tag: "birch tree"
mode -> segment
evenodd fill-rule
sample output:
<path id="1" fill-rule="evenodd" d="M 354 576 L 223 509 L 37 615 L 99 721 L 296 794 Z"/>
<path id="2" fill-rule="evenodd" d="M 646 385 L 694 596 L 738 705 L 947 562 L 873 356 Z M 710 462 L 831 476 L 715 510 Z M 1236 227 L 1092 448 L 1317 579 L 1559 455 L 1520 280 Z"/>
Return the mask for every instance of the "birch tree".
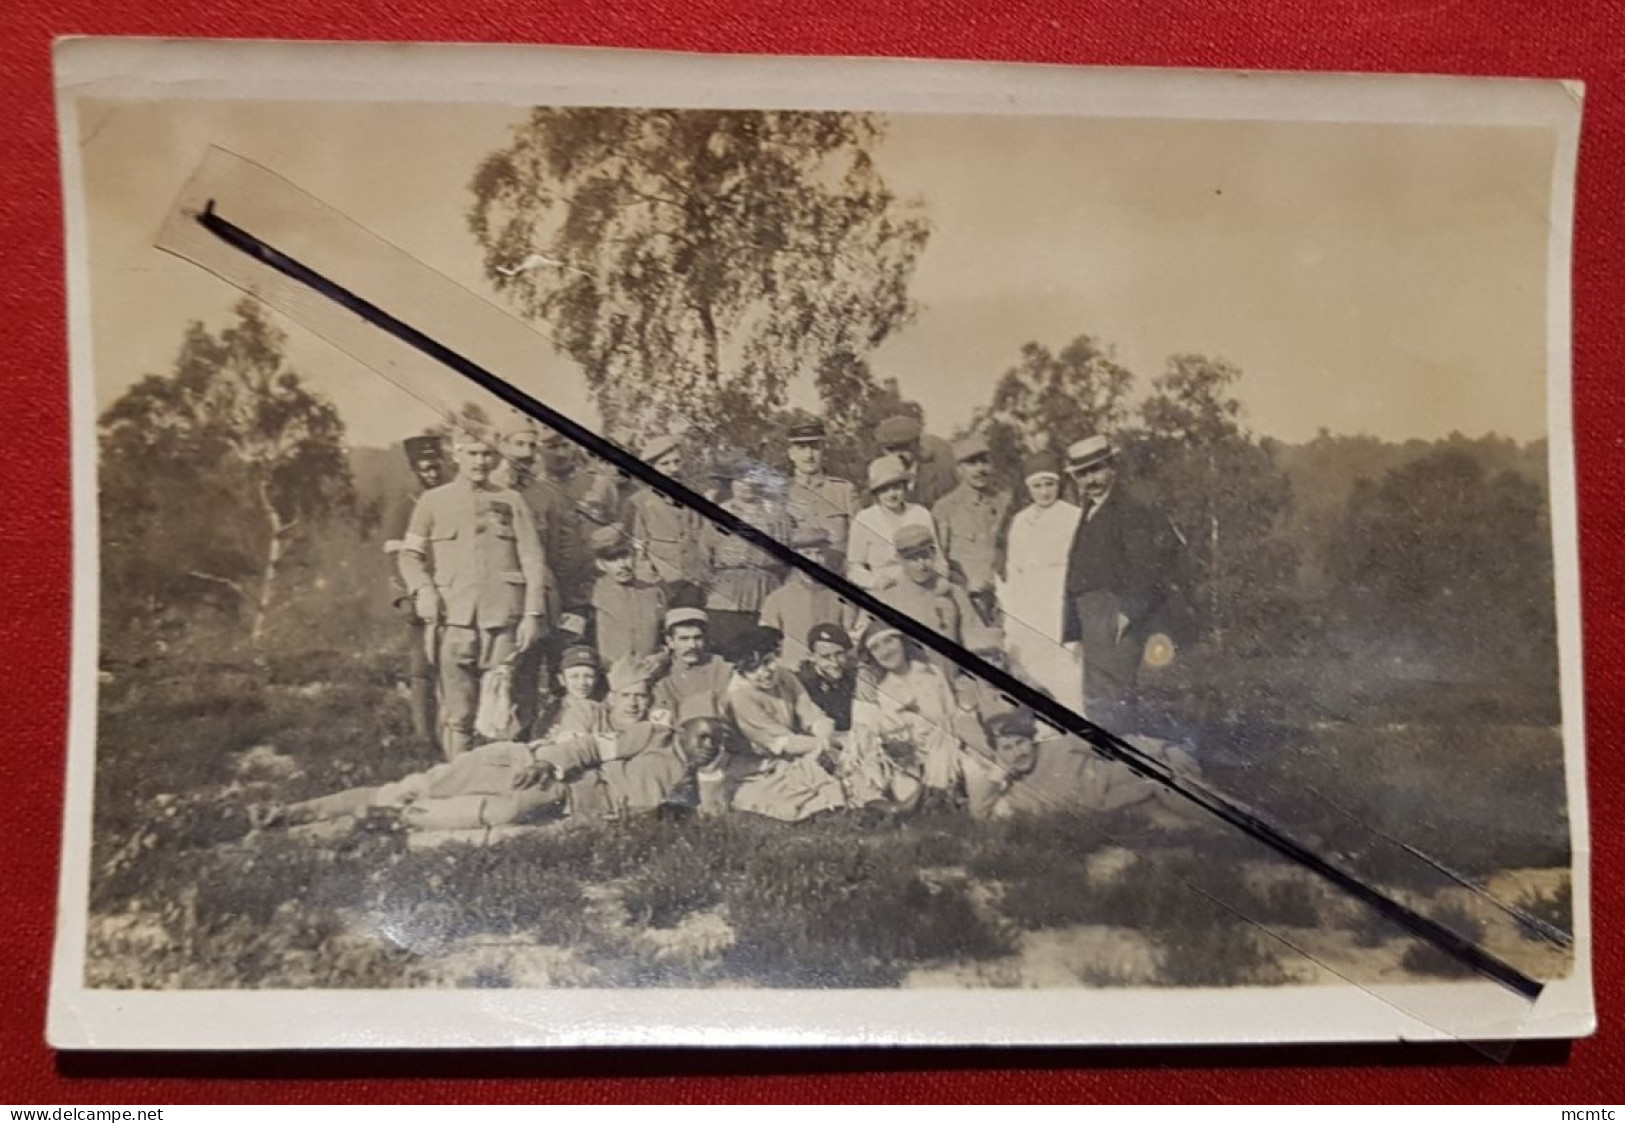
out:
<path id="1" fill-rule="evenodd" d="M 525 316 L 542 324 L 583 371 L 608 430 L 643 435 L 697 424 L 749 445 L 765 418 L 784 407 L 792 379 L 811 377 L 833 433 L 854 432 L 877 386 L 867 356 L 914 315 L 908 285 L 930 229 L 919 204 L 897 197 L 882 177 L 874 155 L 884 136 L 884 118 L 862 113 L 538 107 L 514 132 L 509 144 L 483 161 L 472 180 L 468 219 L 493 285 Z"/>
<path id="2" fill-rule="evenodd" d="M 216 335 L 197 322 L 189 325 L 172 374 L 144 376 L 107 409 L 100 421 L 104 588 L 128 609 L 131 597 L 152 607 L 198 599 L 203 586 L 229 591 L 246 617 L 249 641 L 259 643 L 282 593 L 284 566 L 308 525 L 349 506 L 354 496 L 341 421 L 334 407 L 285 365 L 286 338 L 254 300 L 237 304 L 234 322 Z"/>

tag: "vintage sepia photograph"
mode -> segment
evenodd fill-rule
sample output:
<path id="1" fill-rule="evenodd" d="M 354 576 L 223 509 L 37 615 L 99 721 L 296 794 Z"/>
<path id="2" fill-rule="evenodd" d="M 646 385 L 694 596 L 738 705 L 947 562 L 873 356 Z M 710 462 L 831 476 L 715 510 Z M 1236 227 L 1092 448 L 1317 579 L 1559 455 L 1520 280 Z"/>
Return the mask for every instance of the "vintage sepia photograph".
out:
<path id="1" fill-rule="evenodd" d="M 1579 92 L 1559 82 L 1078 71 L 1049 67 L 703 58 L 579 50 L 84 41 L 58 48 L 74 362 L 76 630 L 63 895 L 51 1023 L 53 1043 L 76 1047 L 1194 1041 L 1574 1036 L 1592 1027 L 1568 351 L 1568 245 Z M 713 506 L 782 545 L 773 552 L 716 517 Z"/>

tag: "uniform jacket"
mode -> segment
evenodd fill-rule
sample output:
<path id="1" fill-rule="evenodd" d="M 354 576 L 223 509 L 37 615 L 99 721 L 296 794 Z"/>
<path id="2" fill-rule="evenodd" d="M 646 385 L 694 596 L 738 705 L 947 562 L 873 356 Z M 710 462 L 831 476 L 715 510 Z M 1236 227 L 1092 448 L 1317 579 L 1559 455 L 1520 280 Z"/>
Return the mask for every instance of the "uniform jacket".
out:
<path id="1" fill-rule="evenodd" d="M 517 493 L 503 488 L 480 489 L 461 479 L 423 493 L 414 509 L 397 560 L 403 582 L 413 592 L 431 581 L 443 600 L 445 624 L 498 630 L 516 624 L 523 615 L 544 613 L 545 557 L 530 507 Z"/>
<path id="2" fill-rule="evenodd" d="M 956 643 L 963 643 L 965 625 L 977 623 L 979 618 L 964 588 L 934 573 L 930 585 L 921 585 L 905 575 L 878 594 L 886 602 L 928 627 Z M 927 657 L 947 673 L 954 664 L 932 652 Z"/>
<path id="3" fill-rule="evenodd" d="M 627 656 L 640 657 L 652 654 L 660 649 L 660 635 L 667 604 L 665 593 L 660 585 L 635 578 L 625 585 L 606 575 L 600 575 L 593 586 L 591 601 L 594 612 L 597 648 L 606 665 Z"/>
<path id="4" fill-rule="evenodd" d="M 949 563 L 951 578 L 976 593 L 993 587 L 998 562 L 998 540 L 1010 503 L 1009 493 L 993 488 L 980 492 L 962 484 L 937 501 L 932 511 L 942 549 Z"/>
<path id="5" fill-rule="evenodd" d="M 549 494 L 549 507 L 555 516 L 543 530 L 550 563 L 566 598 L 566 608 L 571 597 L 580 595 L 591 585 L 595 572 L 592 555 L 588 542 L 591 532 L 598 527 L 615 523 L 619 517 L 619 498 L 611 481 L 578 467 L 565 477 L 543 476 L 538 485 Z"/>
<path id="6" fill-rule="evenodd" d="M 957 487 L 959 483 L 957 465 L 950 443 L 942 438 L 927 434 L 920 439 L 918 460 L 914 467 L 914 482 L 911 500 L 929 508 Z"/>
<path id="7" fill-rule="evenodd" d="M 857 490 L 851 482 L 837 477 L 821 475 L 811 480 L 792 477 L 786 490 L 787 513 L 792 527 L 821 526 L 828 532 L 832 549 L 844 553 L 850 532 L 851 522 L 860 506 Z"/>
<path id="8" fill-rule="evenodd" d="M 656 706 L 669 711 L 677 725 L 694 716 L 725 717 L 728 713 L 728 690 L 733 677 L 732 665 L 713 653 L 708 653 L 704 662 L 692 668 L 672 661 L 668 671 L 655 683 L 653 691 Z"/>
<path id="9" fill-rule="evenodd" d="M 709 523 L 699 514 L 650 489 L 643 489 L 627 501 L 626 527 L 652 567 L 654 578 L 663 583 L 687 581 L 708 589 L 712 581 L 712 556 L 715 534 Z"/>
<path id="10" fill-rule="evenodd" d="M 786 653 L 795 661 L 808 651 L 807 638 L 813 626 L 822 623 L 834 624 L 851 632 L 857 614 L 832 589 L 793 574 L 783 585 L 768 594 L 761 604 L 759 624 L 779 630 L 784 637 Z"/>
<path id="11" fill-rule="evenodd" d="M 836 732 L 848 732 L 852 726 L 852 713 L 857 684 L 857 671 L 849 667 L 840 678 L 832 682 L 823 678 L 810 663 L 804 662 L 794 673 L 813 703 L 833 721 Z"/>
<path id="12" fill-rule="evenodd" d="M 713 541 L 710 555 L 711 579 L 706 605 L 717 610 L 758 613 L 764 598 L 781 583 L 783 567 L 769 556 L 737 537 L 718 534 L 707 523 L 707 533 Z M 724 508 L 780 542 L 789 541 L 789 524 L 785 511 L 776 504 L 765 501 L 750 503 L 730 499 L 721 504 Z"/>
<path id="13" fill-rule="evenodd" d="M 692 803 L 692 768 L 670 726 L 643 720 L 614 735 L 566 736 L 551 744 L 534 747 L 535 759 L 553 764 L 568 785 L 571 816 L 577 819 L 622 817 L 626 814 L 651 811 L 666 803 Z"/>

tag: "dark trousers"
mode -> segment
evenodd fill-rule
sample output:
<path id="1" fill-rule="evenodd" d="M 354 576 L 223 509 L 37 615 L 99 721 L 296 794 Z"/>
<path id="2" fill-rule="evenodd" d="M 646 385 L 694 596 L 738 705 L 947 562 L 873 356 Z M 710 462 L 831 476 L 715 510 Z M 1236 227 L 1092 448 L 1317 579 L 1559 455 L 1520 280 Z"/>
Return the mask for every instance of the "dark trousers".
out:
<path id="1" fill-rule="evenodd" d="M 436 715 L 438 707 L 435 670 L 430 661 L 426 645 L 428 627 L 420 620 L 408 620 L 408 656 L 407 683 L 409 691 L 411 718 L 414 737 L 427 745 L 434 742 L 437 729 Z"/>
<path id="2" fill-rule="evenodd" d="M 1079 638 L 1083 657 L 1083 688 L 1085 715 L 1092 721 L 1114 732 L 1133 732 L 1136 728 L 1134 707 L 1137 697 L 1138 676 L 1144 649 L 1144 637 L 1133 621 L 1123 628 L 1120 619 L 1122 605 L 1118 597 L 1108 592 L 1089 592 L 1073 598 L 1073 609 L 1080 628 Z"/>
<path id="3" fill-rule="evenodd" d="M 997 627 L 1000 622 L 1000 612 L 995 594 L 991 591 L 968 592 L 968 598 L 977 612 L 983 625 L 990 627 Z"/>

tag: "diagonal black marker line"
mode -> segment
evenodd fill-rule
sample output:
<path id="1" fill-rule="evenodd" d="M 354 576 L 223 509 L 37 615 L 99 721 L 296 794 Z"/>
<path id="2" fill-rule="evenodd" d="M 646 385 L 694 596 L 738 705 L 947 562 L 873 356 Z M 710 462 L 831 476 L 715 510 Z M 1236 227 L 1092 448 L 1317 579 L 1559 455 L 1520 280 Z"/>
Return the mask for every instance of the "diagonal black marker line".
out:
<path id="1" fill-rule="evenodd" d="M 1375 909 L 1387 919 L 1475 971 L 1532 1000 L 1540 995 L 1544 985 L 1491 953 L 1328 860 L 1254 812 L 1177 774 L 1147 753 L 974 654 L 834 572 L 810 560 L 743 519 L 422 332 L 217 214 L 210 199 L 196 220 L 213 235 L 271 269 L 312 290 L 443 365 L 674 502 L 695 511 L 725 533 L 739 537 L 786 566 L 803 573 L 966 672 L 985 681 L 1056 728 L 1084 740 L 1100 753 L 1249 835 Z"/>

